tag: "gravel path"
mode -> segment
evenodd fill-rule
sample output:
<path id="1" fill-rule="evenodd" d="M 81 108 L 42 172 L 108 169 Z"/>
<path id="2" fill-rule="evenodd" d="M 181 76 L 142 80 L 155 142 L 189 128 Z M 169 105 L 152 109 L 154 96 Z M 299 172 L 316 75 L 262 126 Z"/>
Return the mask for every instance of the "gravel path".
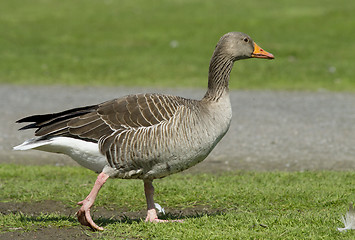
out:
<path id="1" fill-rule="evenodd" d="M 242 170 L 282 170 L 299 171 L 319 169 L 327 169 L 340 170 L 355 169 L 355 94 L 320 92 L 315 93 L 299 92 L 247 91 L 231 91 L 231 98 L 233 109 L 233 120 L 230 130 L 207 159 L 188 171 Z M 0 94 L 2 115 L 0 121 L 0 162 L 27 164 L 63 164 L 76 165 L 74 161 L 66 157 L 36 151 L 18 152 L 11 151 L 12 147 L 22 142 L 33 135 L 33 131 L 16 132 L 20 125 L 14 124 L 15 120 L 28 115 L 46 113 L 97 103 L 132 93 L 149 92 L 158 92 L 198 99 L 203 96 L 205 90 L 191 89 L 155 89 L 116 87 L 108 88 L 100 87 L 96 88 L 90 87 L 32 86 L 28 87 L 7 85 L 0 85 Z"/>

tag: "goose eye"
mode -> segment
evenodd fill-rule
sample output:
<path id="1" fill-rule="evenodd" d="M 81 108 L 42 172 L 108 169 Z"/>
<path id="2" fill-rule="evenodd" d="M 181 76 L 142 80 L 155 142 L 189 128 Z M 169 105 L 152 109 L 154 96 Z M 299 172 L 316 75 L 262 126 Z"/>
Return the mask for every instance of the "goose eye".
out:
<path id="1" fill-rule="evenodd" d="M 248 43 L 249 41 L 249 39 L 245 37 L 243 40 L 244 42 Z"/>

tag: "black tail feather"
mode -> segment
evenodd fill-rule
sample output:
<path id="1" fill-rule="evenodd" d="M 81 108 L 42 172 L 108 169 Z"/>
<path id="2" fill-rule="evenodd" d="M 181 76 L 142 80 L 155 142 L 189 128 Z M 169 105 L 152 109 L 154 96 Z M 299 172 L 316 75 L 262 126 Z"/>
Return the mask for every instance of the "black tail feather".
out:
<path id="1" fill-rule="evenodd" d="M 97 105 L 90 105 L 92 106 L 88 106 L 76 108 L 56 113 L 47 114 L 39 115 L 34 115 L 23 118 L 16 121 L 16 123 L 17 123 L 34 122 L 19 129 L 20 130 L 24 130 L 34 128 L 39 128 L 62 121 L 76 117 L 84 114 L 89 113 L 97 109 Z"/>
<path id="2" fill-rule="evenodd" d="M 27 125 L 18 129 L 19 130 L 24 130 L 33 128 L 37 128 L 36 123 L 32 123 L 32 124 Z M 17 121 L 16 121 L 16 123 L 21 123 Z"/>

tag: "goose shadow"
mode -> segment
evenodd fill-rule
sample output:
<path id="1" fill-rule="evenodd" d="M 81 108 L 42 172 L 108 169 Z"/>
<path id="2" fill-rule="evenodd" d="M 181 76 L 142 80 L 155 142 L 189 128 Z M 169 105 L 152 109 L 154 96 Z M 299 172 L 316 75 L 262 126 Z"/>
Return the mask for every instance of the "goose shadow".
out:
<path id="1" fill-rule="evenodd" d="M 54 222 L 63 222 L 78 223 L 76 215 L 77 208 L 70 207 L 58 201 L 48 200 L 37 202 L 24 202 L 20 203 L 10 202 L 0 202 L 0 213 L 5 215 L 10 214 L 19 214 L 19 220 L 24 223 L 33 222 L 43 222 L 47 223 Z M 144 222 L 146 215 L 146 210 L 135 211 L 131 211 L 127 208 L 114 206 L 108 207 L 94 206 L 92 210 L 92 218 L 97 224 L 103 227 L 112 224 L 130 224 Z M 163 220 L 184 220 L 198 218 L 205 216 L 214 216 L 223 215 L 229 211 L 232 211 L 236 209 L 214 208 L 207 205 L 196 205 L 180 209 L 174 208 L 166 208 L 166 214 L 159 214 L 159 218 Z"/>
<path id="2" fill-rule="evenodd" d="M 211 217 L 225 215 L 228 210 L 226 209 L 213 209 L 204 207 L 198 207 L 197 209 L 193 208 L 179 209 L 181 210 L 175 209 L 170 209 L 164 214 L 159 214 L 159 219 L 164 220 L 184 220 L 201 218 L 206 216 Z M 99 217 L 93 220 L 98 224 L 103 227 L 112 224 L 129 224 L 145 222 L 145 217 L 146 211 L 140 211 L 138 212 L 130 212 L 126 214 L 121 214 L 118 218 L 113 216 L 114 217 Z M 200 209 L 202 208 L 205 210 Z"/>
<path id="3" fill-rule="evenodd" d="M 92 216 L 95 223 L 102 227 L 105 227 L 112 224 L 126 224 L 141 223 L 145 221 L 145 211 L 131 212 L 127 212 L 123 214 L 117 215 L 114 214 L 110 211 L 112 214 L 109 216 L 106 211 L 103 216 L 99 211 L 95 211 Z M 184 220 L 200 218 L 207 216 L 210 217 L 216 216 L 220 216 L 226 214 L 227 210 L 225 209 L 208 209 L 207 211 L 204 206 L 204 210 L 191 208 L 181 209 L 182 210 L 172 209 L 168 210 L 165 214 L 159 214 L 159 219 L 166 220 Z M 17 212 L 20 216 L 20 221 L 26 223 L 45 222 L 43 223 L 58 222 L 62 222 L 79 223 L 74 213 L 66 216 L 54 216 L 50 213 L 42 214 L 38 216 L 34 215 L 28 215 L 21 212 Z"/>

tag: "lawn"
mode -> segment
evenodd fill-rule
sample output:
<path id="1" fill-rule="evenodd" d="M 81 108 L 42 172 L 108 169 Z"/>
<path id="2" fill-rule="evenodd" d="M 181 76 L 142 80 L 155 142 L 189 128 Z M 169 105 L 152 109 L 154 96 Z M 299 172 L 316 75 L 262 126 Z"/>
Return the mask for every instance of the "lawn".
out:
<path id="1" fill-rule="evenodd" d="M 13 0 L 0 2 L 0 83 L 29 84 L 56 84 L 107 85 L 185 87 L 205 87 L 209 61 L 214 47 L 220 36 L 229 31 L 242 31 L 248 33 L 262 47 L 276 56 L 275 61 L 250 60 L 237 63 L 232 74 L 231 87 L 235 89 L 317 90 L 355 91 L 354 67 L 355 37 L 355 1 L 349 0 L 339 2 L 330 0 L 268 1 L 241 1 L 229 0 L 223 1 L 199 0 L 145 1 L 79 0 L 75 1 L 65 0 L 58 1 L 38 0 L 29 1 Z"/>
<path id="2" fill-rule="evenodd" d="M 84 227 L 85 234 L 94 238 L 115 239 L 119 238 L 136 239 L 325 239 L 349 239 L 353 237 L 353 232 L 338 232 L 336 227 L 342 227 L 341 216 L 345 214 L 349 203 L 355 199 L 353 182 L 355 172 L 318 171 L 320 172 L 228 172 L 221 174 L 177 174 L 155 182 L 156 192 L 156 199 L 167 211 L 165 218 L 169 219 L 184 218 L 185 223 L 152 224 L 143 222 L 144 212 L 140 212 L 141 218 L 124 216 L 122 211 L 133 212 L 146 209 L 142 182 L 137 180 L 109 180 L 100 193 L 95 206 L 111 209 L 111 216 L 97 218 L 94 211 L 94 219 L 107 230 L 101 233 L 94 233 Z M 84 198 L 90 190 L 97 175 L 80 167 L 32 166 L 21 166 L 4 164 L 0 166 L 1 202 L 38 202 L 37 207 L 45 200 L 53 200 L 66 206 L 74 207 L 71 215 L 58 213 L 44 214 L 28 214 L 16 212 L 1 214 L 0 219 L 1 232 L 22 231 L 32 231 L 45 228 L 66 230 L 73 228 L 82 229 L 75 218 L 76 203 Z M 113 220 L 117 216 L 122 216 L 121 220 Z"/>

